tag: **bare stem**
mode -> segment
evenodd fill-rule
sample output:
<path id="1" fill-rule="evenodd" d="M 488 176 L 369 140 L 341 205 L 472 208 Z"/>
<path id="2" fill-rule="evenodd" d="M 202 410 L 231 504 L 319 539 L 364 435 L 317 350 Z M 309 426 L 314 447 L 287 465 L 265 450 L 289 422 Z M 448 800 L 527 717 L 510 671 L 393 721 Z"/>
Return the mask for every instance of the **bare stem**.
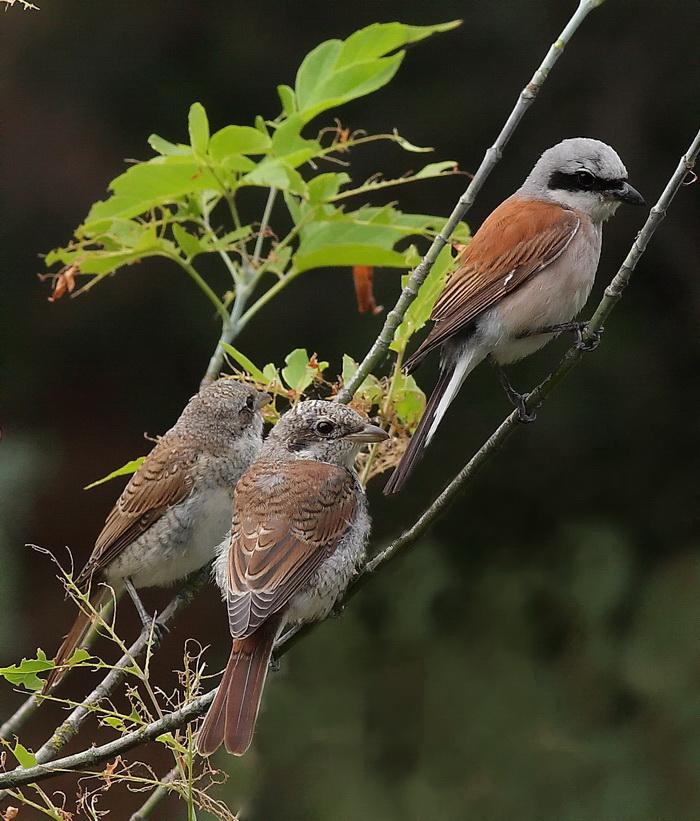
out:
<path id="1" fill-rule="evenodd" d="M 347 403 L 377 363 L 387 352 L 395 332 L 442 249 L 460 221 L 470 208 L 486 179 L 502 156 L 503 150 L 567 44 L 587 15 L 601 4 L 604 0 L 580 0 L 578 7 L 556 41 L 550 47 L 547 54 L 530 81 L 521 92 L 517 101 L 495 143 L 487 151 L 480 165 L 466 190 L 462 195 L 442 230 L 434 240 L 424 258 L 410 276 L 395 306 L 388 314 L 381 332 L 348 384 L 339 391 L 335 401 Z"/>
<path id="2" fill-rule="evenodd" d="M 76 736 L 80 728 L 99 702 L 108 697 L 121 683 L 127 675 L 127 669 L 133 666 L 133 662 L 144 654 L 149 645 L 149 637 L 143 632 L 115 666 L 92 692 L 72 712 L 35 754 L 38 765 L 53 760 L 63 747 Z M 159 623 L 168 624 L 191 602 L 197 592 L 209 577 L 210 567 L 206 566 L 191 577 L 163 611 L 159 618 Z M 0 792 L 0 801 L 4 795 Z"/>
<path id="3" fill-rule="evenodd" d="M 223 361 L 225 351 L 223 345 L 231 343 L 241 331 L 247 321 L 242 319 L 244 309 L 248 298 L 257 279 L 256 270 L 258 268 L 262 250 L 262 244 L 278 189 L 271 186 L 261 220 L 260 228 L 250 266 L 253 277 L 245 280 L 240 274 L 234 276 L 236 287 L 233 307 L 223 323 L 222 332 L 208 365 L 200 386 L 202 388 L 211 383 L 219 374 Z M 225 255 L 229 265 L 231 260 Z"/>

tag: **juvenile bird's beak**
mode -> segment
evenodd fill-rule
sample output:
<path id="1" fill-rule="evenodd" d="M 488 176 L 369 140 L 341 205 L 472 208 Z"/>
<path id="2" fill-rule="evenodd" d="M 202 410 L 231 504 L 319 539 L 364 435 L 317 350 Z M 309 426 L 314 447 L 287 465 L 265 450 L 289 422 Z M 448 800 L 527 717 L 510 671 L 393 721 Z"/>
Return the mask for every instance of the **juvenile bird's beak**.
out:
<path id="1" fill-rule="evenodd" d="M 261 409 L 270 403 L 272 399 L 271 395 L 267 393 L 263 392 L 258 392 L 257 409 Z"/>
<path id="2" fill-rule="evenodd" d="M 621 201 L 628 204 L 641 206 L 645 206 L 645 201 L 641 194 L 633 187 L 625 181 L 620 189 L 616 193 L 616 197 Z"/>
<path id="3" fill-rule="evenodd" d="M 363 427 L 362 429 L 354 433 L 348 434 L 343 438 L 359 443 L 374 443 L 389 439 L 389 434 L 378 426 L 367 423 Z"/>

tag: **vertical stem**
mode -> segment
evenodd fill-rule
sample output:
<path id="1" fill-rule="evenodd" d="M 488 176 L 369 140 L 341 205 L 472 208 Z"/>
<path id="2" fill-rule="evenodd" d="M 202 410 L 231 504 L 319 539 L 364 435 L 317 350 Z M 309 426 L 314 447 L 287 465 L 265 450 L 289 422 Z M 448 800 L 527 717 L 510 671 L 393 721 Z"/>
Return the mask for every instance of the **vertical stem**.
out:
<path id="1" fill-rule="evenodd" d="M 216 379 L 222 366 L 225 351 L 223 345 L 231 343 L 241 331 L 245 324 L 241 319 L 254 283 L 255 271 L 259 264 L 265 232 L 269 224 L 269 220 L 278 190 L 275 186 L 270 188 L 261 221 L 260 228 L 251 262 L 251 277 L 244 281 L 244 277 L 239 274 L 234 277 L 236 284 L 234 302 L 230 312 L 222 324 L 222 331 L 214 352 L 209 362 L 204 376 L 200 384 L 200 390 Z"/>

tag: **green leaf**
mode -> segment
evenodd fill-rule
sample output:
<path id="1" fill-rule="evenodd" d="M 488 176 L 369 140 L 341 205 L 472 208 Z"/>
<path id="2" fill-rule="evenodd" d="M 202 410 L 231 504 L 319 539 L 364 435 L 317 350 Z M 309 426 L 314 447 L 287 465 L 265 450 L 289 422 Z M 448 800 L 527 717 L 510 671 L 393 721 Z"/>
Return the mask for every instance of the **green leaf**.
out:
<path id="1" fill-rule="evenodd" d="M 76 233 L 79 237 L 91 236 L 107 229 L 114 218 L 129 219 L 150 211 L 160 205 L 174 202 L 186 195 L 206 190 L 220 191 L 220 183 L 209 170 L 203 169 L 187 157 L 172 156 L 155 158 L 147 162 L 134 165 L 109 184 L 114 195 L 105 201 L 99 201 L 93 205 L 84 223 Z"/>
<path id="2" fill-rule="evenodd" d="M 189 134 L 193 153 L 198 158 L 203 159 L 206 155 L 209 144 L 209 128 L 208 119 L 204 108 L 201 103 L 196 102 L 190 107 L 188 121 Z"/>
<path id="3" fill-rule="evenodd" d="M 254 170 L 241 178 L 240 183 L 243 184 L 277 188 L 283 190 L 288 190 L 301 196 L 306 196 L 307 190 L 303 179 L 297 171 L 282 160 L 265 158 Z"/>
<path id="4" fill-rule="evenodd" d="M 341 187 L 351 181 L 350 175 L 345 172 L 328 172 L 316 176 L 307 183 L 308 195 L 309 202 L 313 204 L 330 200 L 337 195 Z"/>
<path id="5" fill-rule="evenodd" d="M 287 85 L 278 85 L 277 89 L 283 109 L 285 115 L 290 116 L 296 111 L 296 101 L 293 89 Z"/>
<path id="6" fill-rule="evenodd" d="M 419 179 L 432 178 L 442 176 L 448 176 L 454 173 L 458 163 L 449 160 L 440 162 L 428 164 L 414 175 L 413 174 L 413 179 Z"/>
<path id="7" fill-rule="evenodd" d="M 138 458 L 130 461 L 121 467 L 102 478 L 84 487 L 84 490 L 90 489 L 119 476 L 132 474 L 135 473 L 144 461 L 146 457 L 138 457 Z"/>
<path id="8" fill-rule="evenodd" d="M 294 266 L 300 272 L 321 267 L 344 267 L 358 265 L 401 268 L 405 267 L 404 254 L 372 245 L 354 244 L 327 246 L 305 254 L 297 253 L 294 257 Z"/>
<path id="9" fill-rule="evenodd" d="M 318 362 L 316 367 L 309 366 L 310 358 L 306 349 L 294 349 L 285 359 L 286 366 L 281 370 L 282 377 L 287 386 L 298 395 L 303 393 L 320 373 L 328 366 L 328 362 Z"/>
<path id="10" fill-rule="evenodd" d="M 316 78 L 317 82 L 313 88 L 309 88 L 305 98 L 298 92 L 300 111 L 306 123 L 324 111 L 377 90 L 387 84 L 396 74 L 405 54 L 401 52 L 393 56 L 379 59 L 371 62 L 348 66 L 338 71 L 334 71 L 329 75 L 319 74 Z"/>
<path id="11" fill-rule="evenodd" d="M 234 154 L 264 154 L 270 150 L 272 143 L 268 135 L 256 128 L 248 126 L 229 125 L 214 133 L 211 138 L 209 145 L 209 152 L 213 159 L 220 161 Z"/>
<path id="12" fill-rule="evenodd" d="M 411 143 L 406 139 L 394 131 L 394 139 L 396 143 L 406 151 L 414 153 L 426 153 L 434 151 L 433 147 L 423 147 L 417 146 Z"/>
<path id="13" fill-rule="evenodd" d="M 208 251 L 232 250 L 241 240 L 252 236 L 252 227 L 247 225 L 226 233 L 221 236 L 217 236 L 211 233 L 203 236 L 199 241 L 203 251 Z"/>
<path id="14" fill-rule="evenodd" d="M 380 404 L 382 400 L 382 389 L 378 379 L 370 373 L 363 381 L 356 392 L 357 396 L 372 404 Z M 343 384 L 348 384 L 354 376 L 359 366 L 349 355 L 343 353 L 342 362 L 342 368 L 341 373 Z"/>
<path id="15" fill-rule="evenodd" d="M 332 266 L 363 265 L 405 268 L 404 254 L 393 250 L 396 243 L 403 238 L 423 232 L 428 224 L 437 221 L 444 225 L 444 219 L 404 214 L 388 205 L 382 208 L 365 208 L 346 214 L 337 209 L 324 220 L 318 219 L 301 230 L 301 242 L 294 259 L 295 269 L 302 271 L 317 267 Z"/>
<path id="16" fill-rule="evenodd" d="M 417 42 L 428 37 L 432 34 L 452 30 L 461 24 L 462 20 L 455 20 L 446 23 L 429 26 L 412 26 L 396 22 L 388 23 L 376 23 L 355 32 L 347 38 L 339 55 L 337 65 L 342 66 L 372 59 L 386 54 L 391 51 L 411 43 Z"/>
<path id="17" fill-rule="evenodd" d="M 151 134 L 148 139 L 148 143 L 155 151 L 164 156 L 176 155 L 185 156 L 187 155 L 192 156 L 192 151 L 190 146 L 179 144 L 175 144 L 155 134 Z"/>
<path id="18" fill-rule="evenodd" d="M 0 675 L 4 678 L 11 684 L 17 686 L 21 686 L 28 690 L 35 691 L 41 689 L 43 685 L 43 681 L 37 676 L 37 673 L 42 673 L 55 668 L 54 662 L 48 659 L 43 651 L 39 648 L 36 659 L 24 659 L 17 665 L 0 668 Z"/>
<path id="19" fill-rule="evenodd" d="M 438 256 L 428 275 L 420 288 L 417 296 L 407 310 L 404 319 L 395 332 L 394 338 L 389 346 L 391 350 L 398 351 L 405 350 L 407 344 L 413 334 L 425 325 L 429 318 L 436 300 L 444 287 L 449 269 L 452 264 L 451 246 L 445 246 Z M 408 274 L 402 278 L 402 287 L 404 287 L 410 274 Z"/>
<path id="20" fill-rule="evenodd" d="M 21 744 L 17 742 L 12 750 L 13 754 L 21 766 L 26 769 L 37 765 L 37 760 L 34 754 Z"/>
<path id="21" fill-rule="evenodd" d="M 264 383 L 268 381 L 264 372 L 255 366 L 251 360 L 235 348 L 229 344 L 221 342 L 221 347 L 243 368 L 245 372 L 252 376 L 258 383 Z"/>
<path id="22" fill-rule="evenodd" d="M 172 223 L 173 235 L 178 245 L 182 250 L 186 259 L 191 259 L 205 250 L 202 246 L 200 239 L 187 232 L 179 223 Z"/>
<path id="23" fill-rule="evenodd" d="M 320 44 L 305 57 L 297 73 L 295 85 L 297 107 L 306 123 L 324 110 L 375 91 L 390 81 L 398 69 L 405 52 L 401 51 L 390 56 L 384 56 L 409 43 L 418 41 L 436 32 L 449 30 L 460 23 L 455 22 L 423 27 L 409 26 L 399 23 L 375 24 L 355 32 L 346 41 L 330 40 Z"/>
<path id="24" fill-rule="evenodd" d="M 301 137 L 300 132 L 303 125 L 303 118 L 298 114 L 294 114 L 285 120 L 281 124 L 275 131 L 272 140 L 272 150 L 276 157 L 283 158 L 286 164 L 295 168 L 322 152 L 322 148 L 318 140 L 308 140 Z"/>
<path id="25" fill-rule="evenodd" d="M 402 372 L 398 372 L 395 376 L 393 392 L 393 405 L 396 415 L 403 426 L 410 431 L 414 430 L 423 414 L 426 402 L 425 394 L 418 386 L 413 376 L 406 377 Z"/>
<path id="26" fill-rule="evenodd" d="M 162 743 L 171 749 L 176 751 L 182 755 L 187 755 L 189 752 L 187 748 L 183 744 L 176 740 L 174 736 L 170 733 L 165 733 L 156 737 L 155 740 Z"/>
<path id="27" fill-rule="evenodd" d="M 111 727 L 121 732 L 125 732 L 128 730 L 127 726 L 122 718 L 118 716 L 107 716 L 102 718 L 100 723 Z"/>

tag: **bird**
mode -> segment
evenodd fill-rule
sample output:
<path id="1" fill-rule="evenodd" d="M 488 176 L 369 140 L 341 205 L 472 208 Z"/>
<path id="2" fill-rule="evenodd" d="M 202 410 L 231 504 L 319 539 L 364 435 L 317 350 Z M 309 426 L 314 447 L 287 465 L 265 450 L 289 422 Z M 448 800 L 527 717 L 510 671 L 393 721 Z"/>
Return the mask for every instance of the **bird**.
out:
<path id="1" fill-rule="evenodd" d="M 603 222 L 613 215 L 621 203 L 644 206 L 643 196 L 629 184 L 627 170 L 615 150 L 597 139 L 571 137 L 544 151 L 520 188 L 488 216 L 459 257 L 457 269 L 438 298 L 430 315 L 434 324 L 425 340 L 405 363 L 405 371 L 411 375 L 434 349 L 441 349 L 441 373 L 419 423 L 401 459 L 383 490 L 386 495 L 399 491 L 428 446 L 447 409 L 469 373 L 486 358 L 495 366 L 510 399 L 517 405 L 521 421 L 529 421 L 522 396 L 514 392 L 501 368 L 538 350 L 563 330 L 573 330 L 582 345 L 581 329 L 584 324 L 571 322 L 588 299 L 599 263 Z"/>
<path id="2" fill-rule="evenodd" d="M 272 399 L 269 395 L 232 379 L 223 378 L 212 383 L 190 399 L 174 426 L 163 435 L 131 478 L 109 514 L 86 564 L 73 581 L 82 593 L 90 593 L 90 612 L 81 611 L 54 659 L 55 665 L 46 677 L 42 693 L 51 691 L 64 675 L 66 662 L 83 640 L 92 623 L 91 615 L 113 595 L 120 595 L 125 588 L 131 594 L 145 627 L 154 627 L 134 588 L 169 585 L 188 576 L 214 558 L 216 549 L 230 527 L 235 484 L 256 456 L 262 444 L 263 419 L 260 410 Z M 96 579 L 107 584 L 94 585 Z"/>
<path id="3" fill-rule="evenodd" d="M 348 585 L 364 553 L 370 525 L 365 494 L 353 466 L 355 457 L 362 445 L 388 439 L 388 434 L 345 405 L 323 400 L 300 401 L 284 414 L 269 434 L 256 461 L 243 474 L 236 489 L 231 537 L 214 564 L 217 580 L 226 601 L 230 632 L 233 638 L 232 651 L 216 695 L 198 736 L 197 749 L 204 757 L 213 753 L 223 742 L 228 753 L 243 755 L 250 746 L 268 667 L 275 642 L 286 625 L 325 618 Z"/>

